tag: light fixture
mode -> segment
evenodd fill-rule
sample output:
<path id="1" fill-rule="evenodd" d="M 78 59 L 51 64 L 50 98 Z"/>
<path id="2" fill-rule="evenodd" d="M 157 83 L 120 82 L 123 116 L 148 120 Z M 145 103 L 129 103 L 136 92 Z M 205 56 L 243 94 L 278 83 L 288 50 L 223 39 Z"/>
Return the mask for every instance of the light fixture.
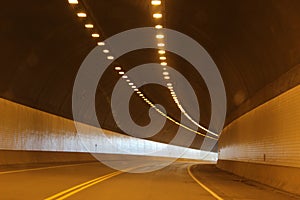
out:
<path id="1" fill-rule="evenodd" d="M 124 75 L 125 73 L 122 71 L 119 72 L 120 75 Z"/>
<path id="2" fill-rule="evenodd" d="M 140 97 L 143 97 L 143 94 L 139 94 Z"/>
<path id="3" fill-rule="evenodd" d="M 135 86 L 130 86 L 134 89 L 137 87 Z"/>
<path id="4" fill-rule="evenodd" d="M 153 16 L 153 18 L 157 19 L 162 18 L 162 14 L 160 13 L 154 13 Z"/>
<path id="5" fill-rule="evenodd" d="M 127 79 L 129 77 L 125 75 L 122 76 L 123 79 Z"/>
<path id="6" fill-rule="evenodd" d="M 97 45 L 100 46 L 104 46 L 106 44 L 103 42 L 98 42 Z"/>
<path id="7" fill-rule="evenodd" d="M 164 47 L 166 45 L 163 43 L 158 43 L 157 46 L 160 47 Z"/>
<path id="8" fill-rule="evenodd" d="M 81 18 L 86 17 L 87 17 L 86 13 L 82 12 L 78 13 L 77 14 L 78 17 L 83 17 Z"/>
<path id="9" fill-rule="evenodd" d="M 162 29 L 164 27 L 161 25 L 156 25 L 155 28 L 158 29 Z"/>
<path id="10" fill-rule="evenodd" d="M 116 69 L 115 70 L 119 71 L 119 70 L 123 69 L 122 68 L 118 66 L 114 68 Z"/>
<path id="11" fill-rule="evenodd" d="M 163 76 L 164 74 L 166 76 L 170 74 L 167 72 L 163 72 Z"/>
<path id="12" fill-rule="evenodd" d="M 165 76 L 164 79 L 169 80 L 171 78 L 169 76 Z"/>
<path id="13" fill-rule="evenodd" d="M 105 49 L 104 48 L 103 53 L 109 53 L 109 50 Z"/>
<path id="14" fill-rule="evenodd" d="M 159 50 L 158 53 L 161 54 L 165 54 L 165 50 Z"/>
<path id="15" fill-rule="evenodd" d="M 163 34 L 160 34 L 156 35 L 156 38 L 159 39 L 163 39 L 164 37 L 164 35 Z"/>
<path id="16" fill-rule="evenodd" d="M 164 56 L 159 57 L 160 60 L 166 60 L 166 57 Z"/>
<path id="17" fill-rule="evenodd" d="M 165 62 L 161 62 L 162 67 L 163 66 L 167 66 L 167 63 Z"/>
<path id="18" fill-rule="evenodd" d="M 141 94 L 140 90 L 139 92 L 138 90 L 137 94 Z"/>
<path id="19" fill-rule="evenodd" d="M 109 60 L 113 60 L 115 58 L 112 56 L 107 56 L 108 61 Z"/>
<path id="20" fill-rule="evenodd" d="M 130 86 L 135 85 L 133 83 L 129 83 Z"/>
<path id="21" fill-rule="evenodd" d="M 69 4 L 78 4 L 78 0 L 68 0 Z"/>
<path id="22" fill-rule="evenodd" d="M 85 28 L 93 28 L 95 26 L 92 24 L 85 24 Z"/>
<path id="23" fill-rule="evenodd" d="M 161 1 L 159 0 L 152 0 L 151 3 L 153 5 L 161 5 Z"/>
<path id="24" fill-rule="evenodd" d="M 173 87 L 171 86 L 169 86 L 168 89 L 173 91 Z"/>
<path id="25" fill-rule="evenodd" d="M 167 83 L 167 86 L 171 87 L 172 85 L 172 83 Z"/>
<path id="26" fill-rule="evenodd" d="M 168 69 L 164 67 L 163 70 L 166 71 Z"/>
<path id="27" fill-rule="evenodd" d="M 134 91 L 138 92 L 138 89 L 136 89 L 138 88 L 134 89 Z"/>
<path id="28" fill-rule="evenodd" d="M 100 37 L 100 35 L 96 33 L 94 33 L 93 32 L 92 37 L 96 38 Z"/>

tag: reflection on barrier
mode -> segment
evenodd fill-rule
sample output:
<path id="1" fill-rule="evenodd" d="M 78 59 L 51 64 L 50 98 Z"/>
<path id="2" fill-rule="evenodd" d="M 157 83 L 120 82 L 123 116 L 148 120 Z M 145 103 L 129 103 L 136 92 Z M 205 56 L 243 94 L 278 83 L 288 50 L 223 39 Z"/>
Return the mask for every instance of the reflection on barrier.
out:
<path id="1" fill-rule="evenodd" d="M 106 137 L 110 139 L 111 143 L 106 142 L 99 133 L 99 129 L 90 125 L 80 124 L 85 133 L 81 133 L 79 138 L 76 132 L 76 129 L 72 120 L 67 119 L 28 107 L 0 98 L 0 106 L 1 114 L 0 127 L 1 133 L 0 149 L 9 150 L 26 150 L 49 151 L 78 152 L 104 153 L 115 154 L 126 154 L 126 149 L 132 155 L 144 155 L 144 152 L 154 151 L 155 152 L 164 149 L 159 155 L 155 154 L 156 156 L 169 157 L 178 157 L 178 153 L 185 149 L 185 153 L 180 157 L 191 159 L 198 159 L 213 160 L 217 160 L 217 153 L 208 152 L 171 145 L 132 137 L 106 130 L 103 131 Z M 118 148 L 113 148 L 113 145 L 117 145 Z M 93 149 L 93 151 L 87 151 L 87 149 Z M 84 145 L 82 144 L 82 140 L 84 140 Z M 84 134 L 85 138 L 81 138 Z"/>

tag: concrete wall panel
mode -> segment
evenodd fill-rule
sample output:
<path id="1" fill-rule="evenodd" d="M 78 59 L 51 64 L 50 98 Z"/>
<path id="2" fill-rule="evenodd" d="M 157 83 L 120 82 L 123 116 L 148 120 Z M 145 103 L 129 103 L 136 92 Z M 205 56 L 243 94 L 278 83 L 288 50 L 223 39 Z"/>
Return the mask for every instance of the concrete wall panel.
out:
<path id="1" fill-rule="evenodd" d="M 6 100 L 0 98 L 0 110 L 1 114 L 0 127 L 0 150 L 29 151 L 83 152 L 114 154 L 145 155 L 149 149 L 154 152 L 162 151 L 152 155 L 166 157 L 179 157 L 178 155 L 185 150 L 185 153 L 180 157 L 185 158 L 213 160 L 217 160 L 217 153 L 205 152 L 198 150 L 185 148 L 146 140 L 132 137 L 107 130 L 100 131 L 100 129 L 92 126 L 80 123 L 78 125 L 78 133 L 73 121 L 68 119 L 57 116 L 31 108 Z"/>
<path id="2" fill-rule="evenodd" d="M 299 181 L 293 178 L 295 175 L 289 171 L 300 173 L 300 85 L 257 107 L 239 118 L 235 120 L 224 129 L 220 137 L 219 144 L 219 160 L 218 165 L 219 167 L 243 176 L 287 190 L 286 185 L 299 185 Z M 271 170 L 277 168 L 273 166 L 278 166 L 281 170 Z"/>

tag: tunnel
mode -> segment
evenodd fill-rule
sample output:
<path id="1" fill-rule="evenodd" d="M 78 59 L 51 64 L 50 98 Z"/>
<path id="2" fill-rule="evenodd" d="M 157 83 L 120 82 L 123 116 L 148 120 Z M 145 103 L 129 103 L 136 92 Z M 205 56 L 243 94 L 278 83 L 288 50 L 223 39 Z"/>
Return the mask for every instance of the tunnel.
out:
<path id="1" fill-rule="evenodd" d="M 57 0 L 45 1 L 29 0 L 25 1 L 3 1 L 1 8 L 1 49 L 2 64 L 0 68 L 0 200 L 14 199 L 148 199 L 300 199 L 300 12 L 300 0 L 227 0 Z"/>

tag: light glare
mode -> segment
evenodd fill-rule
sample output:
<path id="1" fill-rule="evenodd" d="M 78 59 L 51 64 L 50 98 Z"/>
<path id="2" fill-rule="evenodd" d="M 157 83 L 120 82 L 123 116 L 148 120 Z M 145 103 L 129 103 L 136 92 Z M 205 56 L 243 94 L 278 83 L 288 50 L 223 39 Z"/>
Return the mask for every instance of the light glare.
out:
<path id="1" fill-rule="evenodd" d="M 163 39 L 165 37 L 163 36 L 165 35 L 160 34 L 156 35 L 156 38 L 159 39 Z"/>
<path id="2" fill-rule="evenodd" d="M 96 38 L 100 37 L 100 35 L 96 33 L 94 33 L 93 32 L 92 37 Z"/>
<path id="3" fill-rule="evenodd" d="M 159 50 L 158 53 L 161 54 L 165 54 L 165 50 Z"/>
<path id="4" fill-rule="evenodd" d="M 156 25 L 155 28 L 158 29 L 162 29 L 164 27 L 161 25 Z"/>
<path id="5" fill-rule="evenodd" d="M 68 0 L 69 4 L 78 4 L 78 1 L 76 0 Z"/>
<path id="6" fill-rule="evenodd" d="M 78 15 L 76 16 L 81 17 L 87 17 L 86 13 L 82 12 L 76 14 Z"/>
<path id="7" fill-rule="evenodd" d="M 104 46 L 106 44 L 103 42 L 98 42 L 98 44 L 97 42 L 98 46 Z"/>
<path id="8" fill-rule="evenodd" d="M 85 27 L 88 28 L 93 28 L 95 26 L 92 24 L 85 24 Z"/>
<path id="9" fill-rule="evenodd" d="M 159 0 L 152 0 L 151 3 L 153 5 L 161 5 L 161 1 Z"/>
<path id="10" fill-rule="evenodd" d="M 160 13 L 154 13 L 153 16 L 153 18 L 157 19 L 162 18 L 162 14 Z"/>

